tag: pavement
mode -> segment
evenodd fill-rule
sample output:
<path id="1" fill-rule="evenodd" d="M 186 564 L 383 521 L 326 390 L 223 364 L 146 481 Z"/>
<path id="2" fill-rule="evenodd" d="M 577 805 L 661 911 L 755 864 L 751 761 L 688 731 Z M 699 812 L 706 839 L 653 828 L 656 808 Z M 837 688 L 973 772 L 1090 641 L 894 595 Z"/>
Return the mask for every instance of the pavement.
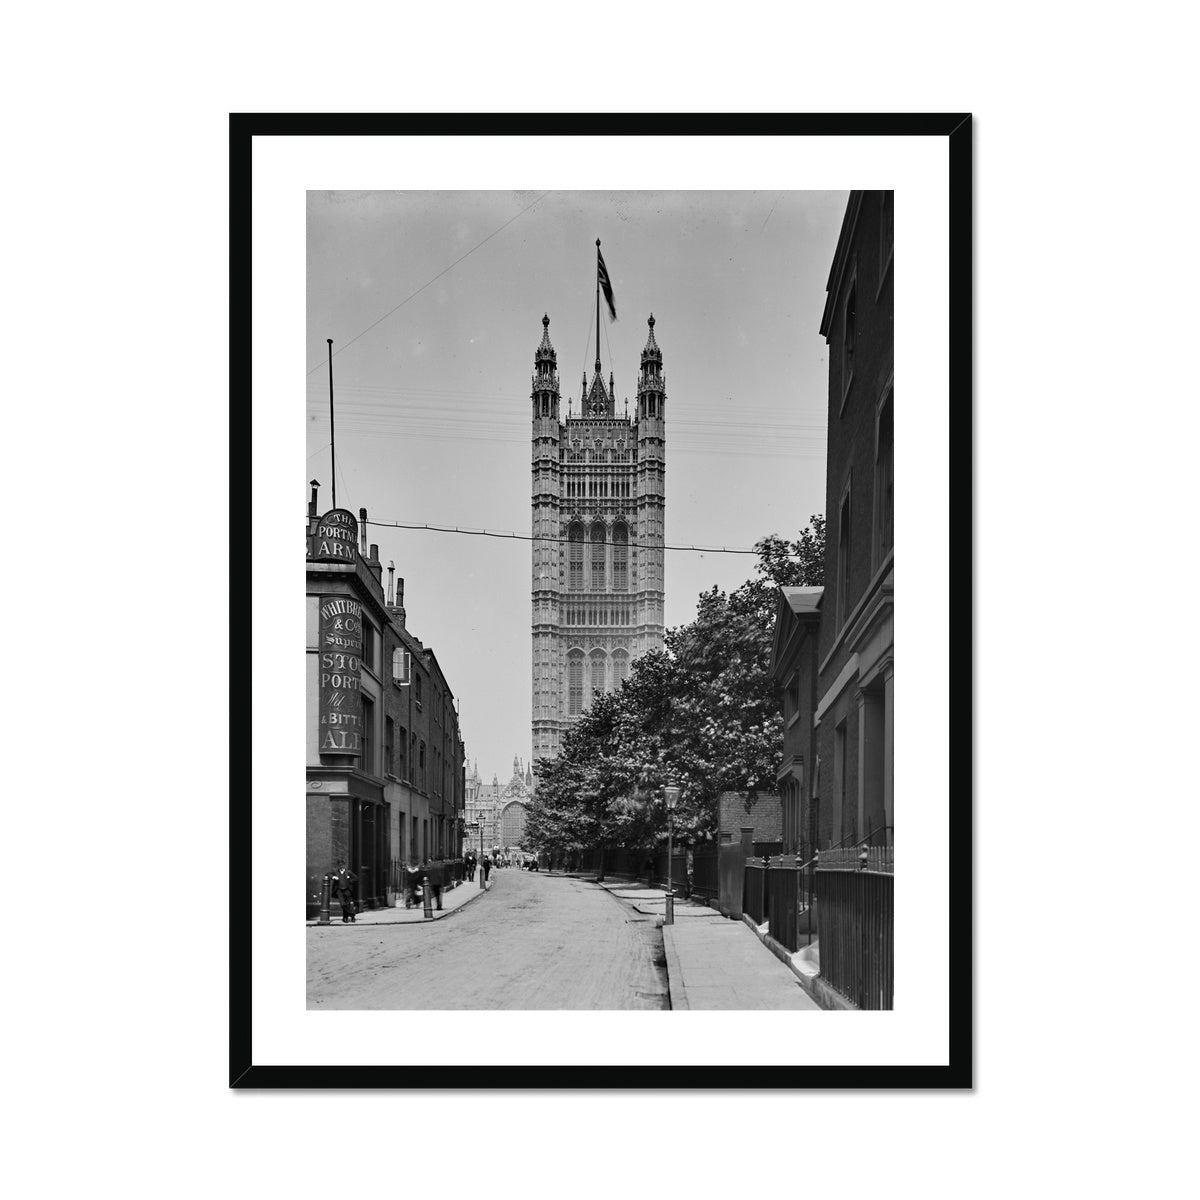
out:
<path id="1" fill-rule="evenodd" d="M 466 881 L 453 888 L 443 890 L 443 908 L 438 910 L 435 903 L 432 918 L 425 918 L 423 904 L 419 904 L 411 909 L 406 909 L 402 902 L 395 907 L 360 911 L 356 916 L 355 926 L 421 924 L 447 917 L 486 893 L 495 885 L 495 878 L 490 879 L 486 889 L 480 889 L 477 875 L 475 882 Z M 330 908 L 330 925 L 342 925 L 340 902 L 333 898 Z M 309 926 L 318 926 L 318 920 L 312 919 L 305 922 Z"/>
<path id="2" fill-rule="evenodd" d="M 677 898 L 674 905 L 674 924 L 662 926 L 671 1008 L 683 1010 L 765 1010 L 786 1009 L 821 1011 L 821 1006 L 808 995 L 793 967 L 780 960 L 747 923 L 727 919 L 711 907 Z M 666 892 L 630 882 L 607 881 L 596 885 L 629 904 L 639 913 L 665 915 Z"/>

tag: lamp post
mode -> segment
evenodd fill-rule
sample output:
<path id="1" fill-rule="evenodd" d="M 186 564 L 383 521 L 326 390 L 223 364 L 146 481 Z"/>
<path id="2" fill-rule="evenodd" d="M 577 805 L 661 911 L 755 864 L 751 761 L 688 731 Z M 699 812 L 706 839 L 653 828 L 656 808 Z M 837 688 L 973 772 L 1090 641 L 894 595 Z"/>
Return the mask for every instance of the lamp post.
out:
<path id="1" fill-rule="evenodd" d="M 481 820 L 477 822 L 472 822 L 466 827 L 473 832 L 478 827 L 480 838 L 480 851 L 477 866 L 479 885 L 480 889 L 485 889 L 484 874 L 482 863 L 484 855 L 484 822 Z"/>
<path id="2" fill-rule="evenodd" d="M 668 884 L 664 922 L 665 925 L 673 925 L 674 921 L 673 870 L 673 814 L 680 795 L 680 787 L 673 785 L 669 785 L 664 788 L 664 795 L 668 816 Z"/>

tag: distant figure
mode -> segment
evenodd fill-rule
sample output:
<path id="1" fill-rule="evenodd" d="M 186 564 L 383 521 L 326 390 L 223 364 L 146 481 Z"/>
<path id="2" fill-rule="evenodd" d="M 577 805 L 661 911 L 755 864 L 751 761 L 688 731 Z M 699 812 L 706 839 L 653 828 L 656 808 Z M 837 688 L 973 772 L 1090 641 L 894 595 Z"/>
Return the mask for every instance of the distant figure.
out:
<path id="1" fill-rule="evenodd" d="M 483 879 L 485 884 L 487 883 L 492 865 L 492 862 L 489 856 L 485 853 L 481 863 L 481 867 L 483 872 Z"/>
<path id="2" fill-rule="evenodd" d="M 465 863 L 467 872 L 468 881 L 473 882 L 475 877 L 475 873 L 477 864 L 475 856 L 473 852 L 468 852 Z"/>
<path id="3" fill-rule="evenodd" d="M 410 908 L 418 903 L 421 881 L 421 869 L 418 861 L 414 855 L 405 871 L 405 907 Z"/>
<path id="4" fill-rule="evenodd" d="M 332 880 L 332 885 L 340 903 L 342 911 L 342 923 L 356 922 L 356 908 L 351 885 L 359 879 L 356 874 L 349 870 L 344 859 L 338 859 L 338 869 Z"/>

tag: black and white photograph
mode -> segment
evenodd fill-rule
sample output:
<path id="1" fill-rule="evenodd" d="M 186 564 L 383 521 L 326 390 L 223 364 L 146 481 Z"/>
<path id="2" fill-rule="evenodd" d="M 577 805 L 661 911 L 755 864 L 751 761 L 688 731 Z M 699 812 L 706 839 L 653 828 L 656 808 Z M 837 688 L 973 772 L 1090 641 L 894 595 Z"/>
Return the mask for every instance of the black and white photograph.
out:
<path id="1" fill-rule="evenodd" d="M 828 192 L 309 192 L 307 196 L 306 619 L 306 998 L 309 1008 L 795 1010 L 893 1008 L 893 295 L 894 195 L 889 190 Z"/>

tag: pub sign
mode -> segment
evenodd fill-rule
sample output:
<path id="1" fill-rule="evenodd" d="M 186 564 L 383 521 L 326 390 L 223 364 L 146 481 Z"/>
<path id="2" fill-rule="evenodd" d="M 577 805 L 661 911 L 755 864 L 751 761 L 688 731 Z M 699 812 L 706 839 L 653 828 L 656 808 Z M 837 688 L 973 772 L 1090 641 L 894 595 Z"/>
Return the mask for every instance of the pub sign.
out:
<path id="1" fill-rule="evenodd" d="M 360 680 L 362 637 L 361 607 L 358 601 L 346 596 L 327 596 L 320 604 L 319 676 L 320 680 L 319 731 L 319 752 L 323 755 L 342 755 L 358 757 L 361 751 L 362 716 Z"/>
<path id="2" fill-rule="evenodd" d="M 358 521 L 350 511 L 342 509 L 332 509 L 320 518 L 313 541 L 313 558 L 317 561 L 332 561 L 354 564 L 358 541 Z"/>

